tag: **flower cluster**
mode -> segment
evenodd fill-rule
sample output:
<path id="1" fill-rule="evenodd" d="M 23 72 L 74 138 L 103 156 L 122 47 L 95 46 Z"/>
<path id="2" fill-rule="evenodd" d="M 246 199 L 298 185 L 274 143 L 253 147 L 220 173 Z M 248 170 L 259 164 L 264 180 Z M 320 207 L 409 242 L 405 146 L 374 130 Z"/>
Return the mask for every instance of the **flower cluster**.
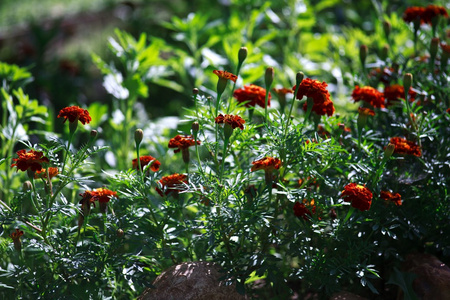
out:
<path id="1" fill-rule="evenodd" d="M 359 185 L 355 183 L 350 183 L 344 187 L 344 189 L 341 194 L 341 196 L 345 202 L 350 202 L 351 206 L 361 211 L 365 211 L 369 210 L 371 205 L 373 196 L 371 191 L 364 186 L 366 185 Z"/>
<path id="2" fill-rule="evenodd" d="M 351 96 L 355 102 L 362 101 L 363 101 L 371 105 L 376 108 L 381 108 L 385 107 L 385 99 L 383 93 L 379 92 L 378 90 L 374 88 L 369 86 L 365 86 L 361 88 L 358 86 L 356 86 L 353 91 Z"/>
<path id="3" fill-rule="evenodd" d="M 159 187 L 157 185 L 156 190 L 162 198 L 165 195 L 169 195 L 169 193 L 174 193 L 174 195 L 177 195 L 181 190 L 182 192 L 181 186 L 188 183 L 187 179 L 187 175 L 174 173 L 176 174 L 174 174 L 162 177 L 158 182 Z"/>
<path id="4" fill-rule="evenodd" d="M 243 120 L 240 116 L 234 115 L 230 115 L 226 114 L 226 115 L 219 114 L 219 116 L 215 118 L 215 123 L 220 124 L 228 124 L 232 129 L 239 128 L 242 130 L 244 129 L 245 120 Z"/>
<path id="5" fill-rule="evenodd" d="M 265 108 L 265 104 L 266 90 L 263 88 L 252 84 L 248 86 L 246 85 L 245 84 L 244 88 L 238 89 L 235 91 L 233 95 L 237 100 L 240 103 L 246 102 L 245 105 L 247 107 L 253 107 L 257 105 L 262 106 L 260 107 Z M 270 106 L 270 103 L 271 95 L 269 92 L 268 101 L 268 106 Z"/>
<path id="6" fill-rule="evenodd" d="M 402 204 L 401 196 L 398 192 L 394 194 L 388 191 L 381 191 L 380 194 L 380 198 L 381 198 L 386 201 L 390 201 L 392 202 L 397 206 L 401 206 Z"/>
<path id="7" fill-rule="evenodd" d="M 403 15 L 403 20 L 408 23 L 415 22 L 420 22 L 420 24 L 432 24 L 432 20 L 436 17 L 441 16 L 447 19 L 449 16 L 444 6 L 430 5 L 426 6 L 428 7 L 418 7 L 416 6 L 407 8 Z"/>
<path id="8" fill-rule="evenodd" d="M 170 148 L 178 148 L 173 152 L 177 153 L 183 150 L 183 149 L 187 149 L 191 146 L 195 146 L 195 140 L 193 136 L 189 135 L 178 135 L 171 139 L 170 140 L 168 146 Z M 199 145 L 202 143 L 199 141 L 197 141 L 197 144 Z"/>
<path id="9" fill-rule="evenodd" d="M 413 155 L 419 157 L 421 157 L 422 153 L 420 147 L 413 142 L 414 141 L 409 141 L 403 138 L 397 137 L 392 137 L 389 142 L 395 146 L 394 153 L 400 154 L 403 155 Z"/>
<path id="10" fill-rule="evenodd" d="M 12 167 L 16 166 L 18 170 L 25 171 L 30 170 L 34 172 L 39 171 L 43 168 L 41 164 L 49 163 L 49 159 L 43 155 L 43 152 L 32 150 L 27 151 L 25 149 L 17 151 L 18 158 L 13 158 L 14 163 L 10 165 Z"/>
<path id="11" fill-rule="evenodd" d="M 91 118 L 88 111 L 77 106 L 69 106 L 71 107 L 66 107 L 60 110 L 60 111 L 57 117 L 60 118 L 64 118 L 65 123 L 68 119 L 70 123 L 75 123 L 73 122 L 80 121 L 83 125 L 88 124 L 89 124 L 92 119 Z"/>
<path id="12" fill-rule="evenodd" d="M 304 96 L 313 99 L 312 111 L 319 115 L 325 115 L 332 116 L 335 110 L 334 105 L 330 97 L 329 92 L 327 88 L 327 83 L 315 80 L 308 78 L 304 78 L 299 86 L 296 98 L 301 101 Z M 303 104 L 303 109 L 307 112 L 307 103 Z M 295 90 L 296 86 L 291 89 Z"/>
<path id="13" fill-rule="evenodd" d="M 149 155 L 147 156 L 140 156 L 139 161 L 140 159 L 141 169 L 142 171 L 146 165 L 147 166 L 150 162 L 151 163 L 150 168 L 153 172 L 157 172 L 159 170 L 161 163 L 153 157 Z M 138 169 L 139 167 L 138 160 L 137 158 L 132 160 L 132 168 L 134 169 Z"/>

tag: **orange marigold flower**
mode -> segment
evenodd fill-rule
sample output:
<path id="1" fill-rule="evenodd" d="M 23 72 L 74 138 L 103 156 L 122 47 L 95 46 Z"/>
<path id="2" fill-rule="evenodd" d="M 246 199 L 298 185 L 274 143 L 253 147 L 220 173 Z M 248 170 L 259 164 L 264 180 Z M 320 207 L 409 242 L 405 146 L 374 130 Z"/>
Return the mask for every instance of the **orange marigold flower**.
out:
<path id="1" fill-rule="evenodd" d="M 296 97 L 300 101 L 304 96 L 309 97 L 313 99 L 313 104 L 312 111 L 319 115 L 325 115 L 332 116 L 335 110 L 333 103 L 330 97 L 329 91 L 327 89 L 327 83 L 315 80 L 308 78 L 304 78 L 300 84 Z M 305 111 L 307 110 L 307 102 L 302 106 Z M 295 90 L 296 86 L 291 89 Z"/>
<path id="2" fill-rule="evenodd" d="M 372 110 L 368 108 L 360 107 L 358 109 L 359 114 L 361 114 L 367 116 L 374 116 L 375 114 L 376 113 Z"/>
<path id="3" fill-rule="evenodd" d="M 66 107 L 60 110 L 60 111 L 57 117 L 60 118 L 64 118 L 65 123 L 68 119 L 70 123 L 75 123 L 78 119 L 84 126 L 86 123 L 89 124 L 91 120 L 91 118 L 88 111 L 77 106 L 69 106 L 71 107 Z"/>
<path id="4" fill-rule="evenodd" d="M 140 156 L 141 171 L 142 170 L 143 170 L 145 166 L 151 163 L 150 169 L 154 172 L 158 171 L 160 167 L 161 163 L 153 157 L 149 155 L 147 156 Z M 132 168 L 134 169 L 138 169 L 139 163 L 138 165 L 138 160 L 137 158 L 132 160 Z"/>
<path id="5" fill-rule="evenodd" d="M 265 157 L 263 158 L 252 162 L 253 165 L 251 169 L 252 172 L 258 170 L 263 170 L 271 172 L 272 171 L 280 168 L 282 163 L 280 159 L 271 157 Z"/>
<path id="6" fill-rule="evenodd" d="M 98 201 L 101 203 L 105 203 L 109 202 L 112 197 L 117 197 L 117 192 L 115 192 L 105 188 L 99 188 L 97 189 L 96 189 L 91 192 L 92 198 L 92 200 L 97 201 Z"/>
<path id="7" fill-rule="evenodd" d="M 158 182 L 159 187 L 157 185 L 156 190 L 159 194 L 162 197 L 169 194 L 169 193 L 173 192 L 176 194 L 183 190 L 181 188 L 183 184 L 187 184 L 188 183 L 187 179 L 187 175 L 175 173 L 175 174 L 170 175 L 162 177 Z"/>
<path id="8" fill-rule="evenodd" d="M 401 195 L 398 193 L 396 193 L 394 194 L 388 191 L 381 191 L 380 194 L 380 198 L 384 199 L 384 200 L 393 202 L 397 206 L 401 206 L 402 204 Z"/>
<path id="9" fill-rule="evenodd" d="M 449 16 L 445 8 L 446 7 L 435 5 L 428 5 L 425 9 L 422 15 L 422 18 L 423 22 L 430 24 L 431 24 L 434 17 L 442 16 L 442 17 L 446 18 L 450 17 Z"/>
<path id="10" fill-rule="evenodd" d="M 342 190 L 341 196 L 345 202 L 350 202 L 352 207 L 361 210 L 359 211 L 364 211 L 369 210 L 371 205 L 373 196 L 370 190 L 365 187 L 365 185 L 359 185 L 355 183 L 351 183 L 345 186 L 343 192 Z"/>
<path id="11" fill-rule="evenodd" d="M 395 84 L 390 86 L 386 86 L 384 90 L 384 96 L 387 101 L 387 106 L 391 105 L 392 101 L 396 101 L 399 99 L 403 99 L 404 101 L 405 96 L 404 89 L 403 85 Z M 409 97 L 411 102 L 415 101 L 415 96 L 416 98 L 417 94 L 411 87 L 408 92 Z"/>
<path id="12" fill-rule="evenodd" d="M 364 101 L 377 108 L 383 108 L 385 103 L 385 99 L 383 94 L 373 87 L 367 86 L 361 88 L 358 86 L 356 86 L 352 93 L 352 97 L 355 102 L 362 101 Z"/>
<path id="13" fill-rule="evenodd" d="M 284 88 L 285 87 L 281 88 L 273 88 L 273 91 L 279 96 L 285 96 L 285 95 L 290 93 L 294 93 L 294 90 L 293 90 L 289 88 Z"/>
<path id="14" fill-rule="evenodd" d="M 244 105 L 247 107 L 259 105 L 263 108 L 265 108 L 265 102 L 266 90 L 263 88 L 252 84 L 248 86 L 246 85 L 245 84 L 244 88 L 238 89 L 234 92 L 233 96 L 236 98 L 239 103 L 248 102 Z M 270 106 L 270 103 L 271 95 L 269 91 L 268 102 L 268 106 Z"/>
<path id="15" fill-rule="evenodd" d="M 240 116 L 234 115 L 225 115 L 219 114 L 219 116 L 215 118 L 215 123 L 220 124 L 226 124 L 230 125 L 232 129 L 239 128 L 242 130 L 244 129 L 243 123 L 244 125 L 245 121 Z"/>
<path id="16" fill-rule="evenodd" d="M 389 142 L 395 146 L 394 153 L 395 153 L 403 155 L 409 154 L 407 155 L 413 155 L 419 157 L 422 155 L 420 147 L 413 142 L 399 137 L 392 137 Z"/>
<path id="17" fill-rule="evenodd" d="M 49 159 L 47 157 L 43 156 L 43 152 L 41 152 L 33 150 L 29 150 L 28 153 L 25 149 L 17 151 L 18 158 L 12 158 L 15 163 L 11 164 L 11 168 L 12 167 L 16 166 L 18 170 L 25 171 L 30 170 L 36 172 L 36 171 L 40 171 L 42 168 L 42 164 L 47 163 L 49 163 Z"/>
<path id="18" fill-rule="evenodd" d="M 405 22 L 410 23 L 415 21 L 419 21 L 424 24 L 423 15 L 425 11 L 425 8 L 421 7 L 419 7 L 413 6 L 415 7 L 410 7 L 406 9 L 402 17 Z"/>
<path id="19" fill-rule="evenodd" d="M 230 80 L 234 82 L 237 80 L 238 76 L 226 71 L 213 70 L 213 73 L 217 75 L 220 78 Z"/>
<path id="20" fill-rule="evenodd" d="M 193 136 L 189 135 L 178 135 L 171 139 L 170 140 L 168 146 L 170 148 L 179 148 L 173 151 L 173 152 L 177 153 L 184 149 L 186 149 L 190 147 L 195 145 L 195 140 Z M 197 144 L 200 145 L 200 141 L 197 141 Z"/>
<path id="21" fill-rule="evenodd" d="M 39 178 L 47 179 L 47 169 L 43 168 L 43 169 L 36 171 L 34 178 L 36 179 Z M 48 168 L 49 178 L 51 179 L 59 174 L 59 171 L 57 167 L 50 167 Z"/>

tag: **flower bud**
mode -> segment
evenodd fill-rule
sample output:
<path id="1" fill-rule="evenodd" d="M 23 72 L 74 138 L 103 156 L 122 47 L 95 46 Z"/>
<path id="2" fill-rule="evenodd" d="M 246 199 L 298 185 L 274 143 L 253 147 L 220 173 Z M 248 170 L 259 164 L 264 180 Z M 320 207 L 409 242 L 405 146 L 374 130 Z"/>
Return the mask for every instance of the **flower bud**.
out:
<path id="1" fill-rule="evenodd" d="M 238 61 L 239 67 L 244 62 L 246 58 L 248 53 L 248 49 L 246 47 L 242 47 L 239 49 L 238 56 Z"/>
<path id="2" fill-rule="evenodd" d="M 389 49 L 390 49 L 389 45 L 385 44 L 381 50 L 380 58 L 382 61 L 386 61 L 387 58 L 389 53 Z"/>
<path id="3" fill-rule="evenodd" d="M 383 22 L 383 28 L 386 38 L 390 38 L 389 37 L 391 30 L 392 27 L 390 22 L 385 20 Z"/>
<path id="4" fill-rule="evenodd" d="M 389 143 L 386 147 L 384 152 L 384 156 L 383 160 L 386 161 L 391 157 L 394 152 L 395 148 L 395 145 L 391 143 Z"/>
<path id="5" fill-rule="evenodd" d="M 27 180 L 28 181 L 23 182 L 22 189 L 23 192 L 26 192 L 32 190 L 32 185 L 31 181 Z"/>
<path id="6" fill-rule="evenodd" d="M 368 47 L 365 45 L 361 45 L 360 48 L 359 57 L 360 55 L 360 61 L 363 67 L 364 67 L 365 63 L 368 53 Z"/>
<path id="7" fill-rule="evenodd" d="M 266 89 L 270 89 L 271 84 L 272 85 L 274 77 L 274 69 L 272 67 L 268 67 L 265 72 L 265 81 Z"/>
<path id="8" fill-rule="evenodd" d="M 123 238 L 124 236 L 124 231 L 122 229 L 118 229 L 116 233 L 117 237 L 119 238 Z"/>
<path id="9" fill-rule="evenodd" d="M 191 128 L 193 132 L 198 132 L 199 130 L 199 123 L 197 122 L 193 122 Z"/>
<path id="10" fill-rule="evenodd" d="M 141 141 L 142 143 L 143 137 L 143 130 L 141 129 L 137 129 L 135 132 L 135 137 L 134 135 L 136 145 L 140 145 Z"/>
<path id="11" fill-rule="evenodd" d="M 192 93 L 194 94 L 192 95 L 197 95 L 199 92 L 198 88 L 193 88 Z"/>
<path id="12" fill-rule="evenodd" d="M 304 73 L 302 72 L 297 72 L 296 77 L 296 84 L 297 86 L 302 82 L 304 77 Z"/>
<path id="13" fill-rule="evenodd" d="M 90 137 L 94 139 L 95 138 L 96 138 L 98 134 L 97 130 L 91 130 L 90 135 Z"/>
<path id="14" fill-rule="evenodd" d="M 436 56 L 438 49 L 439 44 L 440 42 L 439 38 L 438 38 L 434 37 L 436 38 L 432 38 L 430 45 L 430 56 L 432 60 L 434 60 Z"/>
<path id="15" fill-rule="evenodd" d="M 408 93 L 409 90 L 412 85 L 413 77 L 411 73 L 406 73 L 403 78 L 403 85 L 405 93 Z"/>

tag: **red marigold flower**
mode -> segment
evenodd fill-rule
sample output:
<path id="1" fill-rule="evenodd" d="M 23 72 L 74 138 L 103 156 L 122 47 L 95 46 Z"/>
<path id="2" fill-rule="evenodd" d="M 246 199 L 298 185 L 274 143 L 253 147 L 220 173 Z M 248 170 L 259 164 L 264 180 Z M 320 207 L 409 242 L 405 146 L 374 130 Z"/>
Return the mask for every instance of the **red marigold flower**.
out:
<path id="1" fill-rule="evenodd" d="M 36 171 L 40 171 L 42 168 L 42 164 L 47 163 L 49 163 L 49 159 L 47 157 L 43 156 L 43 152 L 41 152 L 33 150 L 29 150 L 28 152 L 24 149 L 17 151 L 18 158 L 13 158 L 14 163 L 10 166 L 12 167 L 16 166 L 18 170 L 25 171 L 30 170 L 36 172 Z"/>
<path id="2" fill-rule="evenodd" d="M 179 148 L 173 151 L 177 153 L 184 149 L 186 149 L 190 147 L 195 145 L 195 140 L 193 136 L 189 135 L 177 135 L 169 141 L 168 147 L 171 148 Z M 197 144 L 200 145 L 200 141 L 197 141 Z"/>
<path id="3" fill-rule="evenodd" d="M 309 97 L 313 99 L 313 104 L 312 111 L 319 115 L 325 115 L 332 116 L 335 110 L 333 103 L 330 97 L 329 91 L 327 89 L 327 83 L 315 80 L 308 78 L 304 78 L 300 84 L 296 97 L 300 101 L 304 96 Z M 305 111 L 307 110 L 307 102 L 302 106 Z M 291 89 L 295 90 L 296 86 Z"/>
<path id="4" fill-rule="evenodd" d="M 362 87 L 356 86 L 352 93 L 352 97 L 355 102 L 362 101 L 364 101 L 377 108 L 381 108 L 385 107 L 384 102 L 385 104 L 385 99 L 383 93 L 380 92 L 374 88 L 369 86 Z"/>
<path id="5" fill-rule="evenodd" d="M 449 108 L 445 111 L 450 114 L 450 109 L 450 108 Z"/>
<path id="6" fill-rule="evenodd" d="M 47 169 L 43 168 L 43 169 L 36 171 L 34 178 L 36 179 L 39 178 L 47 179 Z M 49 178 L 51 179 L 59 174 L 59 171 L 57 167 L 50 167 L 48 168 Z"/>
<path id="7" fill-rule="evenodd" d="M 311 218 L 307 216 L 312 216 L 312 214 L 310 210 L 308 209 L 304 203 L 296 202 L 294 205 L 293 209 L 294 213 L 295 216 L 303 218 L 304 220 L 308 220 Z M 315 206 L 314 207 L 315 209 Z"/>
<path id="8" fill-rule="evenodd" d="M 381 191 L 380 194 L 380 198 L 384 199 L 384 200 L 393 202 L 397 206 L 401 206 L 402 204 L 401 195 L 398 193 L 396 193 L 394 194 L 388 191 Z"/>
<path id="9" fill-rule="evenodd" d="M 158 171 L 160 167 L 161 163 L 153 157 L 148 155 L 149 156 L 140 156 L 140 162 L 142 171 L 143 170 L 145 166 L 151 163 L 150 169 L 154 172 Z M 134 169 L 138 169 L 138 165 L 139 166 L 137 158 L 132 160 L 132 168 Z"/>
<path id="10" fill-rule="evenodd" d="M 415 7 L 410 7 L 406 9 L 402 17 L 405 22 L 410 23 L 415 21 L 419 21 L 422 23 L 424 23 L 423 16 L 424 11 L 425 13 L 425 8 L 421 7 L 419 7 L 413 6 Z"/>
<path id="11" fill-rule="evenodd" d="M 234 115 L 225 115 L 219 114 L 219 116 L 215 118 L 215 123 L 220 124 L 226 124 L 230 125 L 232 129 L 239 128 L 242 130 L 244 129 L 243 123 L 244 125 L 245 121 L 240 116 Z"/>
<path id="12" fill-rule="evenodd" d="M 19 240 L 22 235 L 23 237 L 24 232 L 18 229 L 16 229 L 16 231 L 11 233 L 10 236 L 14 241 Z"/>
<path id="13" fill-rule="evenodd" d="M 392 137 L 389 142 L 395 146 L 394 153 L 395 153 L 403 155 L 409 154 L 407 155 L 413 155 L 419 157 L 422 155 L 420 147 L 413 142 L 399 137 Z"/>
<path id="14" fill-rule="evenodd" d="M 86 123 L 89 124 L 91 120 L 91 118 L 88 111 L 77 106 L 69 106 L 71 107 L 66 107 L 60 110 L 60 111 L 57 117 L 60 118 L 64 118 L 65 123 L 68 119 L 70 123 L 76 122 L 78 119 L 84 126 Z"/>
<path id="15" fill-rule="evenodd" d="M 269 157 L 265 157 L 263 158 L 252 162 L 253 165 L 251 169 L 252 172 L 258 170 L 264 170 L 270 172 L 281 167 L 281 160 L 277 158 Z"/>
<path id="16" fill-rule="evenodd" d="M 384 90 L 384 96 L 387 101 L 387 106 L 391 105 L 392 101 L 396 101 L 399 99 L 403 99 L 404 101 L 405 95 L 404 89 L 403 85 L 395 84 L 390 86 L 386 86 Z M 416 98 L 417 94 L 411 87 L 408 92 L 409 97 L 411 102 L 415 101 L 415 96 Z"/>
<path id="17" fill-rule="evenodd" d="M 238 77 L 238 76 L 226 71 L 213 70 L 213 73 L 217 75 L 220 78 L 233 81 L 235 83 Z"/>
<path id="18" fill-rule="evenodd" d="M 236 98 L 239 103 L 248 102 L 244 105 L 247 107 L 259 105 L 263 108 L 265 108 L 265 102 L 266 90 L 263 88 L 252 84 L 249 86 L 245 85 L 244 88 L 238 89 L 234 92 L 233 96 Z M 270 106 L 270 103 L 271 95 L 269 91 L 268 102 L 268 106 Z"/>
<path id="19" fill-rule="evenodd" d="M 101 203 L 105 203 L 109 202 L 112 197 L 117 197 L 117 192 L 115 192 L 105 188 L 99 188 L 97 189 L 96 189 L 91 192 L 92 198 L 92 200 L 96 201 L 97 200 Z"/>
<path id="20" fill-rule="evenodd" d="M 443 51 L 449 54 L 450 54 L 450 45 L 448 44 L 441 43 L 440 45 L 442 50 Z"/>
<path id="21" fill-rule="evenodd" d="M 422 15 L 422 18 L 423 22 L 430 24 L 431 24 L 434 17 L 442 16 L 442 17 L 446 18 L 450 17 L 449 16 L 446 10 L 443 6 L 433 5 L 428 5 L 425 9 Z"/>
<path id="22" fill-rule="evenodd" d="M 359 114 L 361 114 L 367 116 L 374 116 L 375 114 L 376 113 L 372 110 L 368 108 L 360 107 L 358 109 Z"/>
<path id="23" fill-rule="evenodd" d="M 331 135 L 329 131 L 327 131 L 323 125 L 319 124 L 318 126 L 318 130 L 317 131 L 318 135 L 324 138 L 329 138 Z"/>
<path id="24" fill-rule="evenodd" d="M 369 210 L 371 205 L 373 196 L 370 190 L 365 187 L 365 185 L 359 185 L 355 183 L 351 183 L 345 186 L 343 192 L 342 190 L 341 196 L 345 202 L 350 202 L 352 207 L 359 209 L 360 211 L 364 211 Z"/>
<path id="25" fill-rule="evenodd" d="M 173 192 L 177 195 L 181 190 L 182 192 L 181 186 L 188 183 L 187 179 L 187 175 L 175 173 L 175 174 L 170 175 L 162 177 L 158 182 L 159 187 L 157 185 L 156 190 L 160 195 L 162 197 L 169 194 L 169 193 Z"/>
<path id="26" fill-rule="evenodd" d="M 17 228 L 16 231 L 11 233 L 10 236 L 12 239 L 14 244 L 14 248 L 15 248 L 17 252 L 18 250 L 20 253 L 21 249 L 21 244 L 20 237 L 25 233 Z"/>

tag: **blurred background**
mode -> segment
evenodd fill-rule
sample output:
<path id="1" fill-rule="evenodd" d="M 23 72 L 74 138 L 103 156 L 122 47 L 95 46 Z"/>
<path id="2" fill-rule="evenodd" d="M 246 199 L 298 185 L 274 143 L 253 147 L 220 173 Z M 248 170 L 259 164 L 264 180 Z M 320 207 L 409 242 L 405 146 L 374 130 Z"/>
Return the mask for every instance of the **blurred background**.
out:
<path id="1" fill-rule="evenodd" d="M 374 34 L 377 25 L 369 22 L 368 14 L 377 15 L 381 21 L 383 15 L 395 12 L 400 16 L 406 7 L 413 5 L 423 5 L 422 1 L 410 1 L 302 0 L 287 0 L 270 2 L 259 0 L 196 0 L 192 1 L 172 0 L 132 0 L 0 0 L 0 61 L 28 68 L 35 80 L 27 86 L 27 93 L 55 111 L 72 104 L 88 106 L 92 102 L 108 103 L 111 97 L 104 88 L 102 73 L 92 61 L 91 54 L 95 53 L 108 63 L 115 59 L 108 47 L 108 38 L 115 36 L 114 29 L 119 28 L 129 33 L 137 39 L 141 33 L 146 33 L 148 38 L 159 38 L 172 47 L 170 56 L 178 55 L 176 50 L 190 51 L 189 43 L 178 34 L 190 31 L 188 16 L 201 15 L 206 19 L 204 28 L 197 28 L 198 33 L 205 29 L 205 37 L 197 36 L 202 47 L 199 59 L 214 58 L 213 54 L 224 56 L 220 39 L 211 43 L 206 37 L 217 27 L 216 34 L 220 37 L 220 24 L 230 27 L 244 26 L 235 23 L 233 16 L 239 15 L 242 23 L 254 19 L 254 41 L 258 36 L 257 32 L 277 30 L 289 34 L 295 31 L 296 37 L 284 36 L 286 40 L 294 39 L 303 34 L 302 39 L 311 34 L 318 44 L 314 47 L 309 43 L 295 50 L 301 54 L 307 54 L 315 51 L 316 55 L 304 56 L 313 62 L 329 55 L 325 52 L 332 50 L 329 39 L 325 41 L 320 38 L 320 34 L 340 35 L 349 28 L 360 28 L 368 34 Z M 165 85 L 148 83 L 149 95 L 145 102 L 146 110 L 155 115 L 181 115 L 180 106 L 189 106 L 191 90 L 196 82 L 195 78 L 181 80 L 175 73 L 165 73 L 165 80 L 181 83 L 177 88 Z M 288 63 L 276 57 L 285 42 L 273 37 L 264 42 L 265 48 L 264 64 L 277 63 L 281 65 Z M 218 63 L 213 67 L 228 67 L 226 61 Z M 339 53 L 340 57 L 353 56 L 356 53 Z M 210 53 L 202 46 L 208 42 Z M 299 67 L 309 68 L 305 61 Z M 181 22 L 188 27 L 183 29 L 180 24 L 172 26 Z M 179 60 L 180 63 L 186 64 L 186 60 Z M 164 59 L 164 51 L 159 56 Z M 197 67 L 206 67 L 199 63 Z M 194 38 L 188 35 L 187 39 Z"/>

